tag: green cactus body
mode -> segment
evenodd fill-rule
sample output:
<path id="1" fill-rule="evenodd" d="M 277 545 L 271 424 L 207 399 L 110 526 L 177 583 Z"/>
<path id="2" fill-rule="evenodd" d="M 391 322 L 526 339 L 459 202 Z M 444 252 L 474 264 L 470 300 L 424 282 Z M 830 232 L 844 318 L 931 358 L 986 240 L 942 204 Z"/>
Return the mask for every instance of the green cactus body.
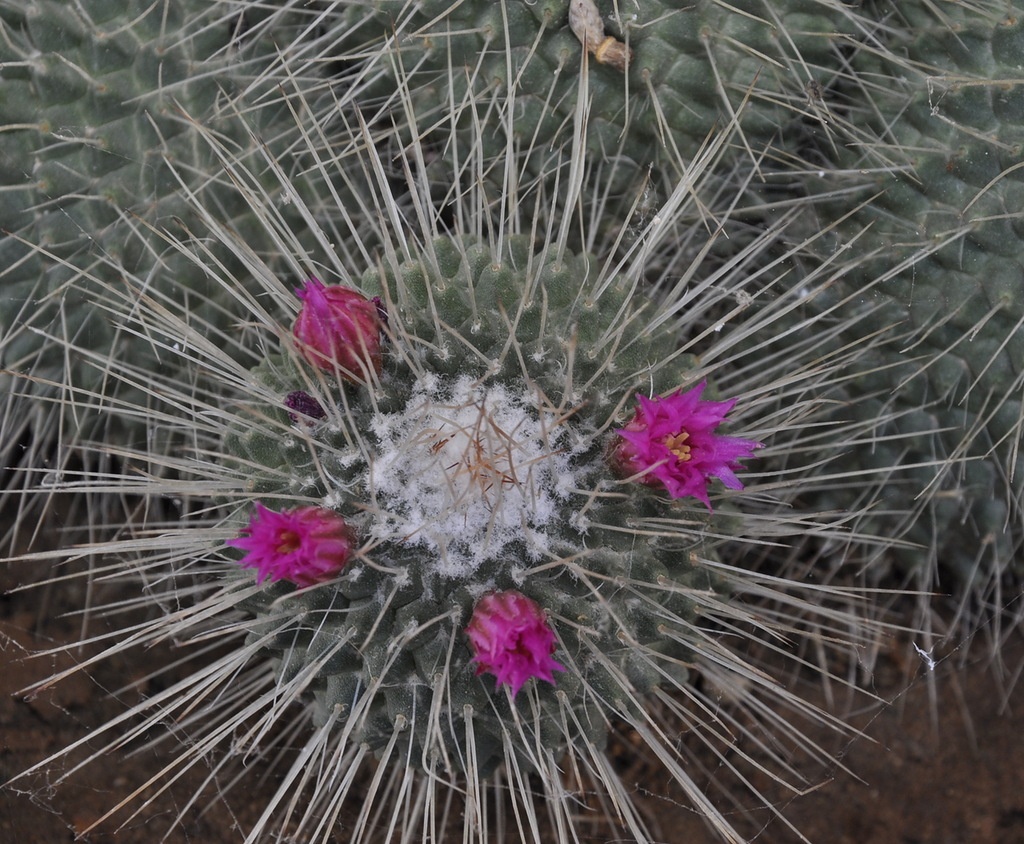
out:
<path id="1" fill-rule="evenodd" d="M 858 86 L 843 93 L 871 141 L 848 150 L 823 189 L 863 185 L 856 201 L 875 197 L 837 231 L 829 246 L 837 251 L 856 239 L 850 253 L 851 265 L 825 305 L 847 296 L 860 307 L 877 309 L 880 321 L 900 326 L 898 342 L 885 346 L 877 369 L 865 374 L 847 395 L 852 413 L 866 420 L 876 418 L 880 436 L 899 434 L 899 439 L 861 450 L 852 458 L 863 467 L 902 466 L 887 496 L 891 508 L 905 514 L 881 532 L 913 541 L 919 548 L 892 551 L 930 580 L 937 568 L 949 586 L 970 583 L 984 591 L 1018 563 L 1024 528 L 1020 505 L 1024 464 L 1018 448 L 1024 404 L 1024 219 L 1024 8 L 1001 5 L 989 12 L 963 4 L 946 4 L 941 18 L 917 4 L 882 4 L 907 26 L 888 27 L 884 43 L 864 48 L 850 60 Z M 836 219 L 851 207 L 826 198 L 824 216 Z"/>
<path id="2" fill-rule="evenodd" d="M 3 366 L 39 380 L 10 392 L 52 395 L 45 382 L 65 383 L 65 365 L 72 367 L 76 410 L 65 435 L 80 426 L 86 439 L 99 421 L 82 410 L 101 391 L 114 392 L 109 382 L 118 359 L 155 372 L 162 364 L 149 343 L 119 329 L 94 303 L 104 299 L 104 288 L 118 288 L 126 272 L 151 277 L 153 296 L 187 287 L 196 318 L 217 326 L 229 323 L 208 274 L 176 253 L 156 234 L 145 236 L 148 225 L 156 232 L 194 225 L 195 215 L 182 196 L 180 180 L 195 187 L 220 171 L 216 154 L 189 122 L 193 119 L 220 133 L 240 158 L 253 148 L 243 129 L 233 123 L 230 103 L 276 55 L 269 43 L 241 40 L 230 19 L 205 18 L 210 5 L 200 0 L 62 2 L 58 0 L 0 1 L 0 125 L 4 142 L 0 157 L 0 220 L 7 235 L 0 242 L 0 335 Z M 248 208 L 236 192 L 214 190 L 208 189 L 213 205 L 244 234 Z M 5 417 L 28 421 L 37 443 L 56 414 L 36 401 L 34 411 L 19 403 Z M 273 109 L 248 115 L 254 131 L 271 131 Z M 8 428 L 5 448 L 19 436 Z M 77 351 L 69 357 L 65 343 Z"/>
<path id="3" fill-rule="evenodd" d="M 342 513 L 364 545 L 336 584 L 299 592 L 281 582 L 251 595 L 240 606 L 255 617 L 250 639 L 276 654 L 281 683 L 307 672 L 321 724 L 334 717 L 379 752 L 405 723 L 402 753 L 432 769 L 442 757 L 456 771 L 471 763 L 481 776 L 502 762 L 512 724 L 525 719 L 528 742 L 512 741 L 526 766 L 539 747 L 604 746 L 608 708 L 626 708 L 668 677 L 681 683 L 694 652 L 686 642 L 702 601 L 715 601 L 715 579 L 697 559 L 711 552 L 702 537 L 722 516 L 683 509 L 661 492 L 611 475 L 606 454 L 622 404 L 638 389 L 668 392 L 687 379 L 693 362 L 676 356 L 669 335 L 641 333 L 629 286 L 613 278 L 599 293 L 584 256 L 533 254 L 528 239 L 514 237 L 498 256 L 484 245 L 439 239 L 417 261 L 363 276 L 362 288 L 388 302 L 392 341 L 377 387 L 344 388 L 323 384 L 316 398 L 329 410 L 321 423 L 296 422 L 290 436 L 267 436 L 259 426 L 231 433 L 225 449 L 250 478 L 251 494 L 270 508 L 314 503 Z M 464 632 L 474 603 L 491 591 L 517 590 L 544 608 L 560 642 L 555 656 L 566 668 L 553 685 L 536 682 L 533 716 L 515 715 L 511 696 L 494 693 L 493 677 L 476 676 Z M 310 382 L 290 358 L 269 358 L 252 375 L 277 405 L 254 410 L 286 429 L 284 395 Z M 685 528 L 657 528 L 686 512 Z"/>
<path id="4" fill-rule="evenodd" d="M 590 55 L 587 93 L 590 99 L 586 141 L 591 151 L 617 164 L 622 178 L 634 180 L 654 163 L 685 161 L 712 131 L 738 114 L 749 95 L 750 105 L 740 122 L 746 146 L 741 154 L 755 156 L 796 129 L 807 113 L 807 85 L 819 76 L 832 77 L 839 68 L 842 36 L 856 31 L 853 13 L 841 2 L 806 0 L 781 4 L 749 0 L 731 4 L 703 0 L 683 6 L 659 1 L 615 6 L 602 0 L 596 7 L 599 22 L 632 53 L 625 72 Z M 368 81 L 355 96 L 363 105 L 385 100 L 393 110 L 398 82 L 408 87 L 418 133 L 431 126 L 486 124 L 483 161 L 494 162 L 510 143 L 522 159 L 521 170 L 536 175 L 550 171 L 558 159 L 551 152 L 571 142 L 583 51 L 581 40 L 569 29 L 569 0 L 446 3 L 429 1 L 411 8 L 408 3 L 378 0 L 346 4 L 336 27 L 352 42 L 380 43 L 392 37 L 399 53 L 382 52 L 365 75 Z"/>

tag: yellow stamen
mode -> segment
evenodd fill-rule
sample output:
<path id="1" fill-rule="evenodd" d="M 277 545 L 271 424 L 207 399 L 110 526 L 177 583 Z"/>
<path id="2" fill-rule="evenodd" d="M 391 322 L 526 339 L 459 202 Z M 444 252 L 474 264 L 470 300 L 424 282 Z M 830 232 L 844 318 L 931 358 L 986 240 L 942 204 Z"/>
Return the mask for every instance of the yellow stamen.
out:
<path id="1" fill-rule="evenodd" d="M 689 434 L 685 430 L 676 434 L 666 437 L 663 442 L 667 449 L 681 462 L 685 462 L 691 459 L 691 447 L 683 443 L 689 438 Z"/>
<path id="2" fill-rule="evenodd" d="M 295 551 L 301 546 L 301 539 L 297 532 L 289 530 L 283 530 L 279 537 L 279 543 L 276 549 L 276 553 L 284 555 Z"/>

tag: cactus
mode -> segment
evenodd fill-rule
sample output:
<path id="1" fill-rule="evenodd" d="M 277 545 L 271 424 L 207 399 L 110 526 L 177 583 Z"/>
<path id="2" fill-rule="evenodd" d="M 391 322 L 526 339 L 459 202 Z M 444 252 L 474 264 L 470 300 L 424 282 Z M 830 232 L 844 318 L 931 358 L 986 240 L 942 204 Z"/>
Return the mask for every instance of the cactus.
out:
<path id="1" fill-rule="evenodd" d="M 555 177 L 568 157 L 580 77 L 587 79 L 582 93 L 589 103 L 585 142 L 606 175 L 605 191 L 615 195 L 647 177 L 663 202 L 691 155 L 710 136 L 737 118 L 741 131 L 721 166 L 730 171 L 740 158 L 756 163 L 770 146 L 778 146 L 786 157 L 806 141 L 808 121 L 819 130 L 846 136 L 848 128 L 829 118 L 818 120 L 807 88 L 842 72 L 845 44 L 865 26 L 855 11 L 837 0 L 791 0 L 787 2 L 698 0 L 683 7 L 671 2 L 613 3 L 606 0 L 529 0 L 406 3 L 399 0 L 360 0 L 307 12 L 324 30 L 307 54 L 310 63 L 349 58 L 352 68 L 341 87 L 325 99 L 324 116 L 338 98 L 359 104 L 368 119 L 399 120 L 403 143 L 427 141 L 443 156 L 451 129 L 478 140 L 482 174 L 500 187 L 508 174 L 498 164 L 509 150 L 515 153 L 524 193 L 536 179 Z M 581 8 L 603 37 L 615 43 L 620 62 L 607 62 L 605 51 L 583 49 L 588 36 L 573 30 L 574 12 Z M 304 4 L 292 1 L 283 6 L 297 10 Z M 615 213 L 628 214 L 627 204 Z"/>
<path id="2" fill-rule="evenodd" d="M 790 461 L 825 435 L 817 429 L 828 409 L 816 396 L 845 376 L 853 351 L 823 361 L 812 331 L 799 344 L 780 338 L 747 357 L 735 351 L 794 304 L 751 306 L 776 280 L 748 273 L 753 253 L 703 271 L 705 230 L 686 221 L 698 207 L 714 208 L 711 161 L 703 159 L 628 249 L 609 256 L 575 253 L 566 246 L 573 228 L 527 233 L 531 211 L 506 194 L 499 213 L 480 191 L 458 192 L 452 233 L 417 178 L 413 150 L 398 165 L 409 177 L 404 191 L 377 181 L 378 249 L 360 261 L 322 249 L 289 256 L 296 273 L 284 283 L 243 241 L 205 212 L 209 230 L 180 248 L 201 259 L 215 237 L 247 267 L 244 277 L 218 272 L 216 282 L 247 305 L 246 340 L 225 348 L 188 317 L 188 304 L 107 288 L 103 296 L 138 332 L 210 373 L 213 388 L 194 390 L 171 372 L 145 375 L 152 395 L 166 397 L 153 421 L 193 433 L 194 452 L 166 457 L 142 449 L 133 458 L 144 471 L 97 482 L 196 502 L 197 513 L 155 539 L 137 569 L 163 590 L 153 597 L 176 609 L 108 647 L 107 656 L 161 637 L 217 643 L 222 658 L 135 707 L 136 722 L 109 724 L 110 750 L 172 717 L 191 733 L 190 751 L 162 772 L 166 778 L 214 753 L 226 783 L 234 761 L 278 754 L 275 736 L 309 734 L 249 838 L 322 838 L 348 806 L 363 803 L 351 834 L 368 839 L 400 822 L 416 837 L 440 837 L 438 806 L 451 799 L 459 806 L 456 836 L 472 841 L 515 832 L 486 826 L 491 801 L 512 801 L 498 816 L 521 817 L 520 838 L 569 842 L 592 816 L 643 842 L 655 839 L 606 755 L 605 744 L 624 723 L 722 839 L 742 840 L 725 813 L 695 780 L 688 748 L 672 737 L 686 731 L 737 768 L 767 765 L 787 788 L 794 772 L 781 756 L 755 761 L 733 743 L 733 732 L 781 731 L 800 741 L 787 717 L 822 717 L 777 680 L 755 648 L 762 636 L 810 637 L 824 646 L 877 636 L 828 584 L 790 577 L 788 553 L 744 554 L 755 544 L 783 544 L 795 535 L 841 542 L 844 526 L 798 505 L 808 474 Z M 704 721 L 725 695 L 738 701 L 747 714 L 710 729 Z M 267 212 L 259 217 L 274 242 L 296 243 L 284 219 Z M 382 171 L 374 142 L 358 144 L 368 174 Z M 338 229 L 358 228 L 359 208 L 334 208 Z M 321 283 L 362 292 L 317 296 Z M 847 442 L 857 431 L 833 424 L 827 433 Z M 820 589 L 842 603 L 818 610 Z M 353 354 L 329 360 L 345 337 Z M 756 246 L 767 251 L 778 239 L 772 230 Z M 363 303 L 380 297 L 376 320 Z M 709 402 L 712 390 L 738 402 Z"/>
<path id="3" fill-rule="evenodd" d="M 169 289 L 164 270 L 175 275 L 175 295 L 189 295 L 196 316 L 222 328 L 229 323 L 230 302 L 211 300 L 214 290 L 205 271 L 175 256 L 161 231 L 194 224 L 180 186 L 209 178 L 217 166 L 217 156 L 190 123 L 202 120 L 234 140 L 232 154 L 244 160 L 255 148 L 233 116 L 241 94 L 257 95 L 259 79 L 277 55 L 269 38 L 254 40 L 239 34 L 240 15 L 218 17 L 208 3 L 188 0 L 69 3 L 58 0 L 0 1 L 0 129 L 4 141 L 0 157 L 0 214 L 5 235 L 0 241 L 0 357 L 3 369 L 23 376 L 17 382 L 0 375 L 4 395 L 2 465 L 63 467 L 69 450 L 54 455 L 58 441 L 69 447 L 79 439 L 138 440 L 159 435 L 136 420 L 119 419 L 119 430 L 106 430 L 113 421 L 86 408 L 112 382 L 108 369 L 122 359 L 162 366 L 150 343 L 122 330 L 97 304 L 98 291 L 124 273 L 153 274 L 151 291 L 159 296 Z M 249 129 L 272 139 L 282 126 L 281 107 L 251 111 Z M 235 192 L 224 191 L 225 221 L 244 229 L 249 205 Z M 73 384 L 60 411 L 40 397 L 53 395 L 66 383 Z M 68 341 L 82 351 L 74 358 L 65 354 Z"/>
<path id="4" fill-rule="evenodd" d="M 290 426 L 283 398 L 313 379 L 272 357 L 253 374 L 280 401 L 251 411 L 289 434 L 269 436 L 266 426 L 246 426 L 228 436 L 225 446 L 253 493 L 269 506 L 286 507 L 297 497 L 339 510 L 364 542 L 365 563 L 352 563 L 336 588 L 294 596 L 286 583 L 251 597 L 244 606 L 258 619 L 250 636 L 279 657 L 283 682 L 315 669 L 311 688 L 317 702 L 317 726 L 332 720 L 356 722 L 352 739 L 413 759 L 446 760 L 447 766 L 490 774 L 507 755 L 503 734 L 515 717 L 510 703 L 474 677 L 462 633 L 474 604 L 490 591 L 519 591 L 544 608 L 558 632 L 560 658 L 568 669 L 553 688 L 537 689 L 541 728 L 536 740 L 557 759 L 571 742 L 603 748 L 607 726 L 598 703 L 647 694 L 665 672 L 694 659 L 685 633 L 717 588 L 701 534 L 722 531 L 714 517 L 688 516 L 688 523 L 638 545 L 636 526 L 671 521 L 676 510 L 668 496 L 616 478 L 609 468 L 608 448 L 619 408 L 639 388 L 665 393 L 693 380 L 693 358 L 676 356 L 671 335 L 643 333 L 647 323 L 629 304 L 632 284 L 612 277 L 599 287 L 587 268 L 596 261 L 567 253 L 534 254 L 528 238 L 516 236 L 497 254 L 485 244 L 436 239 L 420 259 L 362 276 L 361 289 L 386 301 L 391 346 L 378 385 L 348 392 L 343 402 L 329 381 L 315 392 L 327 416 L 303 438 Z M 542 766 L 529 742 L 515 748 L 515 764 L 532 770 Z M 287 605 L 300 626 L 281 626 L 280 607 Z M 654 606 L 673 633 L 661 631 L 649 619 Z M 436 675 L 446 678 L 439 717 Z M 637 650 L 653 655 L 651 662 L 636 660 Z M 561 734 L 568 703 L 570 729 Z M 405 732 L 395 742 L 399 715 Z"/>
<path id="5" fill-rule="evenodd" d="M 846 397 L 857 418 L 893 417 L 878 426 L 878 436 L 912 435 L 855 458 L 858 466 L 906 465 L 911 468 L 885 493 L 888 501 L 915 502 L 909 518 L 870 521 L 871 529 L 914 543 L 917 547 L 894 546 L 883 554 L 923 589 L 951 592 L 974 612 L 1001 609 L 999 595 L 1004 582 L 1020 583 L 1024 520 L 1021 504 L 1024 463 L 1018 450 L 1022 420 L 1024 340 L 1024 267 L 1019 248 L 1022 196 L 1024 7 L 995 4 L 952 4 L 940 14 L 922 4 L 878 4 L 887 26 L 851 58 L 851 77 L 833 93 L 863 129 L 863 142 L 844 151 L 822 185 L 821 219 L 837 219 L 863 200 L 863 206 L 821 242 L 831 250 L 854 255 L 832 296 L 858 296 L 861 310 L 874 309 L 886 323 L 901 324 L 901 337 L 878 357 L 879 368 L 850 385 Z M 872 577 L 881 578 L 891 565 L 876 565 Z"/>

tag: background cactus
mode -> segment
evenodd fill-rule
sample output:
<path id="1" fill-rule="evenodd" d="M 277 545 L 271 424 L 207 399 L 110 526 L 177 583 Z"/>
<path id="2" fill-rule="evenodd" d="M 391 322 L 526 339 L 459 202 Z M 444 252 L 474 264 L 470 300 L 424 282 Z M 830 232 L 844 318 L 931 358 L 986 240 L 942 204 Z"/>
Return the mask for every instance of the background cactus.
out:
<path id="1" fill-rule="evenodd" d="M 808 91 L 843 72 L 850 41 L 867 26 L 857 11 L 836 0 L 791 0 L 787 2 L 698 0 L 684 7 L 668 2 L 582 4 L 590 7 L 609 34 L 619 37 L 632 56 L 624 71 L 590 56 L 584 76 L 582 43 L 569 27 L 569 0 L 408 4 L 394 0 L 360 0 L 311 8 L 306 3 L 286 2 L 283 8 L 304 14 L 321 28 L 295 66 L 332 62 L 346 69 L 343 84 L 318 99 L 314 85 L 305 89 L 331 139 L 348 137 L 350 117 L 333 113 L 337 100 L 354 103 L 379 131 L 395 121 L 400 144 L 421 143 L 430 150 L 425 163 L 446 155 L 451 130 L 461 132 L 463 160 L 454 169 L 476 171 L 499 190 L 515 189 L 526 202 L 536 192 L 571 177 L 563 168 L 569 159 L 580 76 L 587 105 L 587 130 L 582 136 L 603 176 L 600 192 L 583 199 L 588 205 L 599 199 L 608 209 L 608 226 L 629 224 L 636 184 L 646 181 L 650 208 L 665 200 L 694 153 L 709 135 L 736 119 L 740 127 L 720 165 L 723 173 L 745 170 L 764 156 L 796 157 L 814 132 L 846 138 L 847 126 L 821 111 Z M 518 185 L 507 185 L 509 171 L 501 165 L 508 151 L 516 155 Z M 758 197 L 741 193 L 739 202 L 756 203 Z M 436 200 L 442 203 L 446 188 L 441 178 Z M 273 14 L 263 25 L 275 26 Z"/>
<path id="2" fill-rule="evenodd" d="M 1020 20 L 996 5 L 960 7 L 940 19 L 924 7 L 900 7 L 901 26 L 871 26 L 889 7 L 854 13 L 840 3 L 808 0 L 790 5 L 700 3 L 683 11 L 651 6 L 609 22 L 633 52 L 626 74 L 593 60 L 584 88 L 591 101 L 585 136 L 603 172 L 580 201 L 630 231 L 641 227 L 653 196 L 665 196 L 692 146 L 748 103 L 731 146 L 755 157 L 772 148 L 764 173 L 811 157 L 832 173 L 824 195 L 857 198 L 851 174 L 870 164 L 884 193 L 853 221 L 854 232 L 872 221 L 872 234 L 857 247 L 877 251 L 877 261 L 860 260 L 837 289 L 838 298 L 888 273 L 888 258 L 927 252 L 927 262 L 871 287 L 893 323 L 908 315 L 917 334 L 906 342 L 937 360 L 921 371 L 885 365 L 851 397 L 898 389 L 899 431 L 985 431 L 982 436 L 923 437 L 926 448 L 914 455 L 875 451 L 873 467 L 896 460 L 921 464 L 907 491 L 928 490 L 913 518 L 900 517 L 925 552 L 902 556 L 930 578 L 941 547 L 962 546 L 943 558 L 955 580 L 976 577 L 975 541 L 980 539 L 996 559 L 1010 559 L 1020 542 L 1013 484 L 1001 483 L 1012 452 L 986 457 L 997 442 L 1011 447 L 1019 423 L 1018 402 L 987 399 L 1014 393 L 1018 314 L 1013 303 L 1018 267 L 1012 254 L 994 257 L 1012 241 L 1011 225 L 1017 124 L 1013 118 Z M 316 7 L 288 2 L 257 10 L 230 0 L 205 9 L 170 0 L 132 16 L 138 31 L 117 26 L 117 6 L 93 5 L 87 14 L 44 3 L 6 7 L 10 128 L 19 149 L 5 158 L 13 231 L 57 257 L 8 237 L 4 241 L 7 300 L 4 352 L 8 367 L 57 384 L 64 359 L 59 337 L 74 334 L 117 357 L 146 351 L 90 309 L 73 306 L 82 284 L 67 285 L 79 265 L 101 275 L 117 264 L 137 270 L 164 246 L 121 235 L 126 209 L 138 209 L 153 226 L 185 214 L 165 154 L 178 161 L 177 173 L 214 167 L 211 154 L 169 104 L 171 95 L 193 116 L 230 114 L 225 80 L 235 80 L 236 94 L 275 63 L 274 48 L 289 39 L 297 60 L 279 75 L 314 105 L 329 85 L 312 70 L 329 57 L 345 70 L 343 102 L 363 107 L 370 119 L 402 101 L 406 124 L 420 140 L 451 129 L 437 117 L 447 113 L 465 139 L 475 119 L 487 127 L 466 160 L 485 173 L 510 150 L 516 159 L 516 191 L 540 194 L 537 208 L 547 207 L 570 140 L 582 47 L 567 26 L 564 2 L 404 9 L 378 3 Z M 35 405 L 23 413 L 19 403 L 7 415 L 7 444 L 46 443 L 59 418 Z M 86 361 L 74 380 L 81 399 L 109 380 L 102 367 Z M 196 309 L 219 310 L 201 273 L 184 263 L 178 272 L 192 275 Z M 942 250 L 928 234 L 923 242 L 903 222 L 927 219 L 931 231 L 958 232 Z M 353 113 L 344 107 L 318 120 L 331 133 L 351 131 Z M 934 532 L 961 519 L 973 523 L 966 544 Z M 271 138 L 287 129 L 266 108 L 253 128 Z M 54 126 L 84 126 L 83 138 L 47 143 Z M 968 394 L 967 417 L 942 411 L 948 396 Z M 766 194 L 745 183 L 736 204 L 759 206 Z M 968 307 L 964 272 L 973 278 L 986 304 Z M 232 67 L 224 75 L 189 70 L 209 58 Z M 18 112 L 42 93 L 43 116 Z M 862 420 L 878 414 L 879 404 L 857 401 Z M 988 340 L 965 344 L 983 319 Z M 236 226 L 244 226 L 249 206 L 236 201 Z M 831 237 L 837 249 L 852 236 L 846 227 Z M 846 208 L 828 200 L 822 207 L 830 218 Z M 975 224 L 958 229 L 967 202 Z M 642 197 L 633 188 L 653 164 Z M 932 320 L 938 311 L 956 313 L 937 327 Z M 922 284 L 921 273 L 935 264 L 934 280 Z M 939 208 L 949 208 L 949 227 L 939 223 Z M 874 84 L 900 74 L 901 86 Z M 427 154 L 420 163 L 443 173 Z M 967 372 L 961 393 L 949 390 Z M 139 149 L 119 148 L 133 137 Z M 887 363 L 902 360 L 894 346 Z"/>
<path id="3" fill-rule="evenodd" d="M 259 148 L 234 116 L 243 94 L 258 97 L 260 77 L 278 57 L 269 32 L 261 39 L 246 38 L 243 23 L 260 19 L 254 7 L 228 15 L 208 3 L 185 0 L 67 3 L 56 0 L 5 0 L 0 3 L 0 132 L 0 216 L 5 235 L 0 241 L 0 357 L 4 369 L 24 376 L 16 381 L 1 375 L 4 395 L 2 466 L 65 467 L 74 441 L 92 438 L 152 440 L 160 434 L 140 419 L 113 420 L 89 410 L 92 395 L 111 386 L 110 369 L 121 360 L 147 361 L 150 369 L 165 365 L 150 343 L 122 330 L 98 304 L 101 289 L 127 272 L 150 276 L 153 291 L 189 297 L 197 317 L 221 328 L 229 322 L 230 302 L 212 302 L 208 273 L 174 254 L 160 232 L 195 224 L 181 188 L 208 179 L 216 164 L 216 155 L 190 122 L 202 121 L 232 140 L 232 154 L 243 160 Z M 250 109 L 247 126 L 267 140 L 293 121 L 283 106 Z M 225 191 L 217 203 L 225 223 L 246 230 L 248 205 L 237 192 Z M 38 398 L 64 392 L 63 409 Z M 289 18 L 279 17 L 279 38 Z M 81 351 L 69 358 L 67 342 Z"/>
<path id="4" fill-rule="evenodd" d="M 1006 601 L 1002 590 L 1021 580 L 1020 551 L 1024 538 L 1021 486 L 1024 470 L 1019 449 L 1022 421 L 1024 341 L 1024 270 L 1020 250 L 1022 196 L 1024 63 L 1024 7 L 1004 4 L 953 4 L 940 10 L 926 5 L 878 3 L 875 11 L 885 22 L 850 59 L 851 72 L 828 94 L 833 108 L 844 110 L 863 131 L 859 142 L 841 149 L 820 185 L 825 200 L 813 223 L 836 219 L 862 201 L 863 205 L 819 244 L 850 257 L 850 269 L 822 301 L 833 304 L 841 296 L 858 296 L 856 306 L 900 327 L 900 338 L 878 357 L 879 368 L 850 385 L 846 395 L 857 418 L 891 418 L 876 429 L 880 439 L 897 434 L 914 436 L 857 455 L 847 466 L 907 465 L 912 469 L 883 493 L 883 501 L 914 504 L 906 517 L 868 520 L 873 529 L 917 544 L 879 550 L 872 576 L 882 578 L 892 570 L 885 561 L 900 560 L 898 569 L 925 589 L 937 589 L 963 599 L 968 618 L 999 618 Z"/>

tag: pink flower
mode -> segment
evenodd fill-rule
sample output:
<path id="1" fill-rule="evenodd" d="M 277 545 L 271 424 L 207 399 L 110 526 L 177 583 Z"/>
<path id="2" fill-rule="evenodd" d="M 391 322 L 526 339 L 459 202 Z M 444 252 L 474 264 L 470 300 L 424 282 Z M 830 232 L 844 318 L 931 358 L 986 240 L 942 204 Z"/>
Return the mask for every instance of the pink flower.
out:
<path id="1" fill-rule="evenodd" d="M 330 372 L 337 372 L 349 382 L 364 383 L 371 379 L 371 373 L 379 374 L 382 366 L 381 349 L 381 319 L 379 305 L 352 289 L 339 285 L 325 286 L 317 278 L 312 278 L 295 292 L 303 301 L 303 306 L 292 328 L 299 350 L 310 363 Z"/>
<path id="2" fill-rule="evenodd" d="M 254 514 L 239 538 L 228 540 L 227 544 L 244 550 L 247 554 L 238 562 L 242 567 L 258 569 L 258 582 L 287 580 L 301 587 L 309 586 L 331 579 L 341 571 L 349 560 L 355 540 L 354 533 L 342 517 L 333 511 L 311 506 L 275 512 L 256 502 Z"/>
<path id="3" fill-rule="evenodd" d="M 618 437 L 611 447 L 610 464 L 622 478 L 644 473 L 637 480 L 650 486 L 665 489 L 672 498 L 695 496 L 711 510 L 707 487 L 712 477 L 717 477 L 730 489 L 742 489 L 743 485 L 734 472 L 744 468 L 736 460 L 753 457 L 753 449 L 761 447 L 761 443 L 745 439 L 717 435 L 713 432 L 736 403 L 736 399 L 721 402 L 703 401 L 699 398 L 707 385 L 705 381 L 690 390 L 652 399 L 637 395 L 639 405 L 632 420 L 624 428 L 617 431 Z"/>
<path id="4" fill-rule="evenodd" d="M 475 606 L 472 618 L 466 630 L 474 653 L 477 675 L 487 672 L 496 675 L 498 689 L 503 684 L 510 686 L 514 697 L 529 678 L 536 677 L 554 685 L 553 670 L 566 670 L 550 656 L 556 649 L 555 635 L 547 622 L 545 613 L 533 600 L 515 591 L 488 593 Z"/>

